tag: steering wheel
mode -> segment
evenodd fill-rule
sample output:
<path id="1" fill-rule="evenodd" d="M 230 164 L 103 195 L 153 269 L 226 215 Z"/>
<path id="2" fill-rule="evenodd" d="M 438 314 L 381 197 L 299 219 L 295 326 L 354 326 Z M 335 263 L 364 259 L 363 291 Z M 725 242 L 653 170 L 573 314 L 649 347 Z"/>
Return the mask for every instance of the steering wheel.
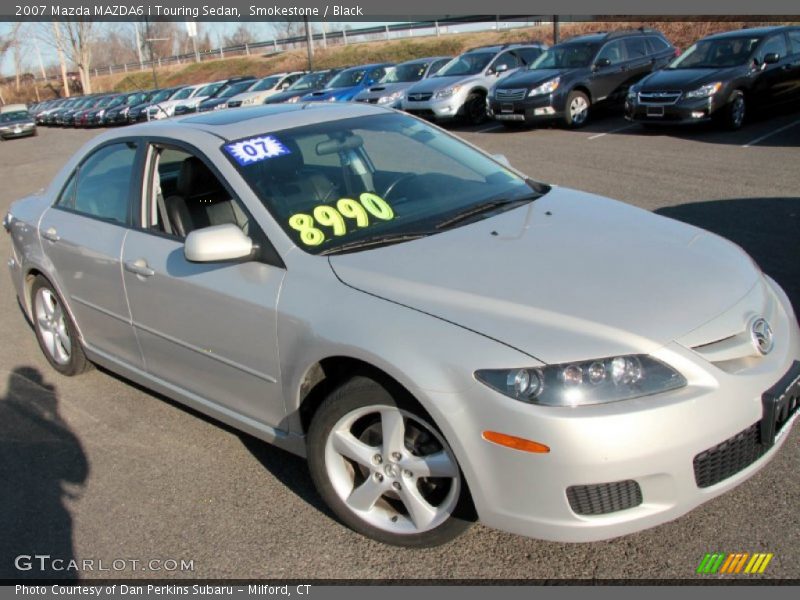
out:
<path id="1" fill-rule="evenodd" d="M 383 192 L 381 196 L 384 200 L 388 200 L 390 196 L 397 186 L 402 182 L 416 177 L 417 175 L 408 173 L 400 176 L 390 183 Z"/>

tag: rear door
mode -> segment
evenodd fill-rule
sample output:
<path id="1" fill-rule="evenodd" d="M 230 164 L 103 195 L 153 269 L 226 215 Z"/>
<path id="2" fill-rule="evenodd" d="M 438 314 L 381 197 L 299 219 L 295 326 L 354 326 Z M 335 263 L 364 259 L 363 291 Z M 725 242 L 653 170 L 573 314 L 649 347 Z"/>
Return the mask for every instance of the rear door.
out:
<path id="1" fill-rule="evenodd" d="M 791 90 L 791 97 L 793 101 L 800 101 L 800 29 L 790 30 L 787 34 L 789 41 L 790 49 L 790 57 L 787 65 L 790 75 L 789 79 Z"/>
<path id="2" fill-rule="evenodd" d="M 142 367 L 142 359 L 132 326 L 121 275 L 120 255 L 125 238 L 133 221 L 132 200 L 138 192 L 140 161 L 139 143 L 130 141 L 107 144 L 94 151 L 79 165 L 60 194 L 56 204 L 45 213 L 40 223 L 40 234 L 44 251 L 54 266 L 60 288 L 74 315 L 84 341 L 93 348 L 135 367 Z"/>

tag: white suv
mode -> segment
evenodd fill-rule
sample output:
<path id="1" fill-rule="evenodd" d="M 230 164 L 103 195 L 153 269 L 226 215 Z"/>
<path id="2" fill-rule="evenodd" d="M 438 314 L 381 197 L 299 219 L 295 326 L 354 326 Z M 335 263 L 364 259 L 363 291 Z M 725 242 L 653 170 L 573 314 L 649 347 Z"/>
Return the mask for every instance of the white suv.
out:
<path id="1" fill-rule="evenodd" d="M 546 49 L 545 45 L 537 43 L 484 46 L 471 49 L 455 58 L 439 70 L 435 76 L 423 80 L 409 88 L 402 102 L 403 110 L 421 117 L 442 121 L 462 117 L 474 124 L 482 122 L 486 117 L 486 99 L 488 91 L 498 80 L 533 62 Z"/>

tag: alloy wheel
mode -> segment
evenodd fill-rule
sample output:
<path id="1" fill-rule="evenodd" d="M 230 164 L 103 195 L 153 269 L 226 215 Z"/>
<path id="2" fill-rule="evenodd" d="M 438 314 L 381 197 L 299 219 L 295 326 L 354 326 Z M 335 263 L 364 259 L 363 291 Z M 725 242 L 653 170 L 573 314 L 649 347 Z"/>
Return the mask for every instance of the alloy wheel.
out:
<path id="1" fill-rule="evenodd" d="M 39 331 L 44 347 L 53 361 L 60 365 L 65 365 L 69 363 L 72 351 L 72 343 L 63 309 L 54 293 L 50 290 L 43 287 L 38 290 L 35 297 L 35 310 L 36 326 Z"/>

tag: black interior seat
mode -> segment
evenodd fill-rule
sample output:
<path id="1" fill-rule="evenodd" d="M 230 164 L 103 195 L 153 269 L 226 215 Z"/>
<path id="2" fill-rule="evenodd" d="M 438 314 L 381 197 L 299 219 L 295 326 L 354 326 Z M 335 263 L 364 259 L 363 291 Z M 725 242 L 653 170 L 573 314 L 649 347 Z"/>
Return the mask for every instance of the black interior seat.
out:
<path id="1" fill-rule="evenodd" d="M 174 231 L 179 236 L 184 237 L 193 230 L 227 222 L 238 224 L 230 196 L 216 177 L 201 160 L 193 156 L 185 159 L 181 165 L 176 185 L 176 195 L 165 198 L 165 207 Z"/>

